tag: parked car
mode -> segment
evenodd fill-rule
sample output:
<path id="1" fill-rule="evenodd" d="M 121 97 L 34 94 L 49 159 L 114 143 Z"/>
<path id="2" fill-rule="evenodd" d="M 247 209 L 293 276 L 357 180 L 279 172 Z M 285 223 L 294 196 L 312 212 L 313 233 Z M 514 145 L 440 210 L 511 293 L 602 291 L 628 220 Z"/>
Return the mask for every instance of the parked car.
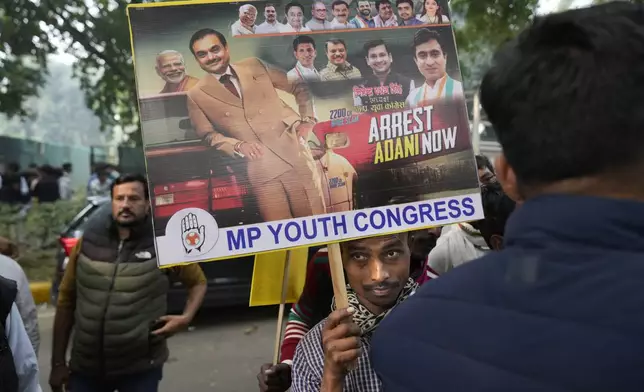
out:
<path id="1" fill-rule="evenodd" d="M 237 259 L 201 264 L 202 269 L 207 278 L 208 288 L 202 307 L 208 308 L 241 305 L 248 305 L 253 268 L 253 256 L 240 259 Z M 68 262 L 70 253 L 83 233 L 90 219 L 100 219 L 104 215 L 111 214 L 111 205 L 109 198 L 90 198 L 87 205 L 78 213 L 61 233 L 59 241 L 60 247 L 56 260 L 56 272 L 53 279 L 51 294 L 53 304 L 57 303 L 58 289 Z M 168 297 L 168 312 L 173 313 L 181 313 L 185 304 L 187 292 L 183 287 L 182 283 L 171 278 L 171 287 Z"/>

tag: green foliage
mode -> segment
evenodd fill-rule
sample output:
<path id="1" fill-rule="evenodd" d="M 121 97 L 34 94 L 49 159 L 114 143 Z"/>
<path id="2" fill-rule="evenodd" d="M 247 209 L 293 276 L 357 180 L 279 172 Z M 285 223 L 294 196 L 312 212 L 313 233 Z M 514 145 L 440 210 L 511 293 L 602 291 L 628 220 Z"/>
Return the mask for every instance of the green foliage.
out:
<path id="1" fill-rule="evenodd" d="M 128 3 L 138 3 L 142 1 L 112 0 L 40 0 L 0 0 L 0 16 L 3 27 L 0 43 L 9 56 L 0 58 L 0 111 L 10 116 L 24 116 L 30 114 L 24 104 L 28 97 L 35 96 L 45 81 L 47 60 L 47 55 L 54 52 L 56 45 L 77 58 L 74 69 L 84 91 L 87 104 L 99 118 L 102 129 L 109 129 L 115 126 L 138 126 L 133 68 L 130 51 L 129 29 L 125 9 Z M 6 85 L 1 84 L 4 79 L 10 82 Z M 133 135 L 136 143 L 137 135 Z"/>
<path id="2" fill-rule="evenodd" d="M 134 74 L 130 50 L 129 29 L 125 10 L 127 4 L 144 2 L 139 0 L 0 0 L 0 21 L 2 28 L 0 39 L 0 112 L 12 115 L 24 116 L 28 114 L 26 99 L 37 94 L 45 79 L 47 54 L 54 52 L 54 46 L 61 47 L 78 59 L 74 69 L 86 96 L 87 105 L 96 113 L 104 130 L 114 126 L 133 127 L 138 130 L 138 123 Z M 475 87 L 495 48 L 501 43 L 511 38 L 532 19 L 536 11 L 538 0 L 451 0 L 450 5 L 455 18 L 456 38 L 459 49 L 463 71 L 470 88 Z M 130 134 L 134 144 L 140 144 L 140 132 Z M 50 42 L 50 37 L 55 37 L 56 43 Z"/>
<path id="3" fill-rule="evenodd" d="M 19 250 L 19 256 L 17 260 L 22 266 L 30 280 L 50 280 L 54 272 L 56 263 L 55 256 L 59 248 L 58 239 L 60 233 L 64 228 L 85 204 L 82 199 L 68 201 L 61 201 L 53 203 L 34 204 L 27 214 L 20 214 L 20 208 L 5 204 L 0 204 L 0 236 L 7 238 L 18 244 Z"/>
<path id="4" fill-rule="evenodd" d="M 17 116 L 10 119 L 0 112 L 0 135 L 66 145 L 77 145 L 90 146 L 103 145 L 110 134 L 100 133 L 100 121 L 87 106 L 84 95 L 78 80 L 72 77 L 72 68 L 67 64 L 56 61 L 50 61 L 48 65 L 48 72 L 45 85 L 40 89 L 38 97 L 28 97 L 24 106 L 33 111 L 33 116 L 21 118 Z"/>
<path id="5" fill-rule="evenodd" d="M 459 53 L 459 58 L 467 89 L 475 89 L 490 61 L 494 50 L 501 44 L 512 38 L 532 20 L 536 12 L 539 0 L 451 0 L 450 5 L 452 13 L 455 17 L 455 36 Z"/>

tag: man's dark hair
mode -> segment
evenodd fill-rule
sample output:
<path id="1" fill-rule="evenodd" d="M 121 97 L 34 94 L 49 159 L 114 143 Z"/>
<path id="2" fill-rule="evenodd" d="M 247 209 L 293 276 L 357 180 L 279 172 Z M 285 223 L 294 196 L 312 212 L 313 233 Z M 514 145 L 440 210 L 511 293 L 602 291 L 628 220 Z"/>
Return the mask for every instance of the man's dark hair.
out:
<path id="1" fill-rule="evenodd" d="M 519 185 L 535 186 L 572 178 L 591 176 L 609 172 L 628 172 L 632 166 L 644 164 L 644 113 L 641 106 L 644 101 L 644 68 L 639 65 L 644 57 L 644 14 L 642 6 L 621 2 L 607 4 L 555 14 L 540 18 L 496 54 L 491 68 L 482 81 L 481 102 L 494 128 L 508 163 L 514 170 Z"/>
<path id="2" fill-rule="evenodd" d="M 301 3 L 295 2 L 289 2 L 285 7 L 285 13 L 288 14 L 289 10 L 294 7 L 299 7 L 304 13 L 304 8 Z"/>
<path id="3" fill-rule="evenodd" d="M 210 28 L 205 28 L 199 30 L 193 34 L 190 40 L 189 45 L 191 53 L 195 55 L 193 48 L 194 43 L 199 40 L 204 38 L 210 35 L 214 35 L 217 37 L 224 47 L 227 47 L 227 42 L 225 36 L 220 32 Z"/>
<path id="4" fill-rule="evenodd" d="M 64 163 L 63 162 L 62 169 L 63 171 L 68 172 L 68 173 L 72 171 L 72 164 L 68 162 Z"/>
<path id="5" fill-rule="evenodd" d="M 346 50 L 347 46 L 344 40 L 337 38 L 333 38 L 328 40 L 325 43 L 325 50 L 328 50 L 328 44 L 342 44 L 345 48 Z"/>
<path id="6" fill-rule="evenodd" d="M 19 164 L 15 162 L 11 162 L 6 165 L 6 169 L 14 173 L 18 173 L 20 170 L 20 166 Z"/>
<path id="7" fill-rule="evenodd" d="M 142 184 L 144 191 L 145 200 L 149 200 L 149 192 L 148 185 L 146 177 L 140 174 L 123 174 L 114 181 L 111 186 L 111 196 L 113 197 L 114 186 L 135 182 L 138 182 Z"/>
<path id="8" fill-rule="evenodd" d="M 491 162 L 486 156 L 482 155 L 477 155 L 475 156 L 477 167 L 477 169 L 481 170 L 486 168 L 495 175 L 495 171 L 494 167 Z"/>
<path id="9" fill-rule="evenodd" d="M 507 196 L 498 182 L 486 184 L 481 186 L 481 195 L 483 208 L 485 219 L 471 223 L 473 227 L 479 230 L 490 248 L 492 248 L 491 239 L 493 235 L 497 235 L 503 237 L 507 221 L 515 208 L 515 202 Z"/>
<path id="10" fill-rule="evenodd" d="M 414 35 L 413 43 L 412 47 L 414 52 L 414 58 L 416 55 L 416 49 L 418 46 L 433 40 L 437 41 L 444 55 L 445 54 L 441 40 L 440 34 L 436 31 L 426 28 L 418 29 Z"/>
<path id="11" fill-rule="evenodd" d="M 272 8 L 276 9 L 276 6 L 272 3 L 267 3 L 266 5 L 265 3 L 264 9 L 271 7 L 274 7 Z"/>
<path id="12" fill-rule="evenodd" d="M 387 53 L 391 54 L 391 53 L 385 41 L 381 39 L 376 39 L 378 40 L 372 40 L 365 43 L 363 47 L 365 57 L 368 57 L 369 51 L 370 50 L 376 47 L 381 45 L 385 46 Z"/>
<path id="13" fill-rule="evenodd" d="M 413 0 L 397 0 L 396 3 L 396 7 L 404 3 L 408 3 L 412 7 L 412 11 L 414 9 L 414 5 Z"/>
<path id="14" fill-rule="evenodd" d="M 376 8 L 379 12 L 381 4 L 382 5 L 385 4 L 391 5 L 391 2 L 388 0 L 380 0 L 376 2 Z"/>
<path id="15" fill-rule="evenodd" d="M 343 0 L 336 0 L 331 4 L 331 8 L 332 10 L 338 5 L 345 5 L 348 9 L 349 7 L 349 6 L 347 2 Z"/>
<path id="16" fill-rule="evenodd" d="M 300 35 L 295 38 L 293 42 L 293 51 L 297 51 L 299 45 L 302 44 L 311 44 L 315 50 L 316 46 L 315 42 L 310 36 L 304 35 Z"/>

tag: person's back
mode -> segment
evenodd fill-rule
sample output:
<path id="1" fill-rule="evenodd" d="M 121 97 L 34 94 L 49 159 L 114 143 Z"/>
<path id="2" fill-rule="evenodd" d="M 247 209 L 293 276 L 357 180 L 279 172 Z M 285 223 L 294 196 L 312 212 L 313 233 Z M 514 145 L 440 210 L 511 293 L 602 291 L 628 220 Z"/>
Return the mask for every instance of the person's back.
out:
<path id="1" fill-rule="evenodd" d="M 495 64 L 482 83 L 480 98 L 504 150 L 497 162 L 497 175 L 507 194 L 522 203 L 509 220 L 505 233 L 505 248 L 458 268 L 425 286 L 382 322 L 373 340 L 372 361 L 387 391 L 421 391 L 429 379 L 433 389 L 445 392 L 510 391 L 641 391 L 644 379 L 641 369 L 644 346 L 644 262 L 644 224 L 638 217 L 644 215 L 644 188 L 639 178 L 644 168 L 644 117 L 640 114 L 644 93 L 644 69 L 637 66 L 644 57 L 644 14 L 642 7 L 622 2 L 549 16 L 539 20 L 495 57 Z"/>
<path id="2" fill-rule="evenodd" d="M 14 302 L 17 292 L 16 283 L 0 275 L 0 392 L 41 392 L 39 381 L 38 365 L 36 357 L 22 322 L 18 309 Z"/>
<path id="3" fill-rule="evenodd" d="M 21 266 L 15 260 L 0 253 L 0 276 L 15 282 L 17 286 L 17 292 L 15 302 L 21 316 L 26 331 L 32 344 L 34 351 L 37 355 L 39 348 L 40 338 L 37 309 L 30 289 L 29 282 Z M 5 239 L 0 236 L 0 243 Z"/>
<path id="4" fill-rule="evenodd" d="M 34 187 L 32 195 L 34 197 L 41 203 L 48 203 L 55 202 L 60 200 L 60 188 L 59 184 L 58 179 L 50 176 L 45 176 L 39 180 Z"/>

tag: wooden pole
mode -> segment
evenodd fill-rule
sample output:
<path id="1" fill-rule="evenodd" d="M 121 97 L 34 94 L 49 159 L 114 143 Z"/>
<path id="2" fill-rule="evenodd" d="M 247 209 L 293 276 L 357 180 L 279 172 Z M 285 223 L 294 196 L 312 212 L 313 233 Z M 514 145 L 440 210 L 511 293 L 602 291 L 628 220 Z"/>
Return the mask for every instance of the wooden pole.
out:
<path id="1" fill-rule="evenodd" d="M 342 260 L 339 242 L 328 245 L 329 257 L 329 263 L 334 293 L 336 308 L 341 309 L 348 308 L 349 306 Z"/>
<path id="2" fill-rule="evenodd" d="M 284 316 L 285 305 L 288 289 L 289 275 L 289 271 L 291 255 L 291 251 L 287 249 L 286 254 L 286 258 L 284 266 L 282 287 L 281 298 L 279 308 L 274 353 L 273 364 L 276 365 L 279 360 L 280 349 L 282 337 L 283 320 Z"/>

